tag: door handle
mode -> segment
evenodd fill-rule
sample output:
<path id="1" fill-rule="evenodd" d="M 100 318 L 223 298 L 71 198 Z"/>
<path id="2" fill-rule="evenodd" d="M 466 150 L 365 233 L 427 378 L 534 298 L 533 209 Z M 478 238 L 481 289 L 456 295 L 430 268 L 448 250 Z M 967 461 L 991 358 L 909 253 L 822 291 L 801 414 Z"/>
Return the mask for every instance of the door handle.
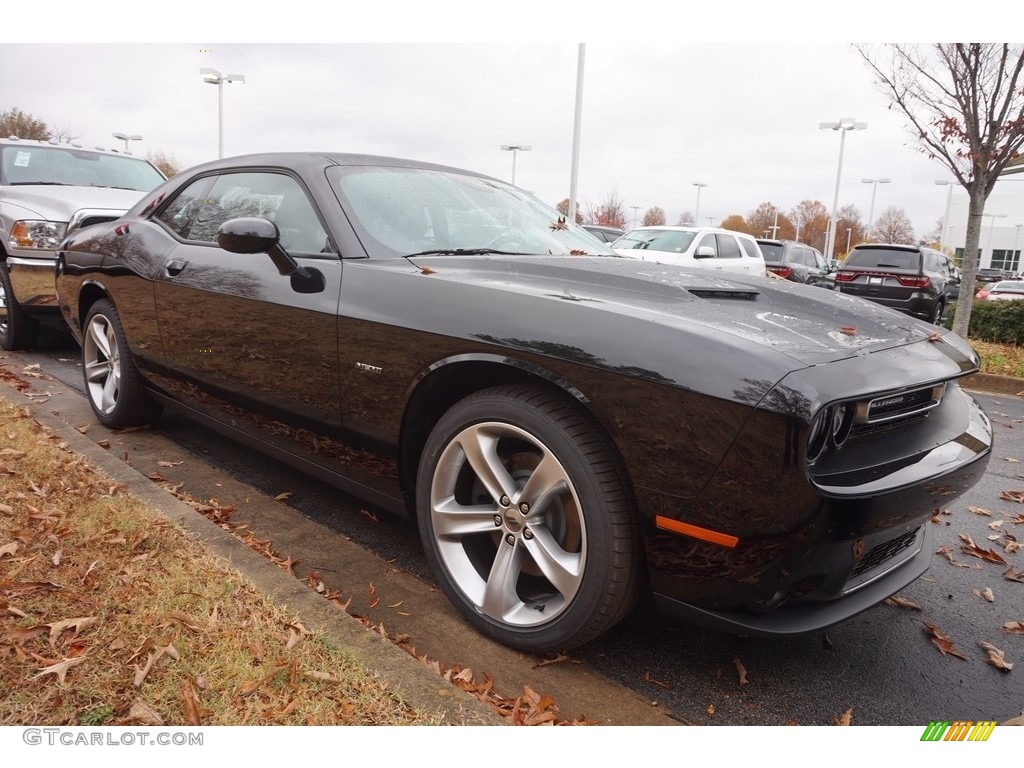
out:
<path id="1" fill-rule="evenodd" d="M 187 265 L 187 261 L 177 259 L 173 259 L 167 263 L 165 270 L 167 276 L 172 277 L 177 276 Z"/>

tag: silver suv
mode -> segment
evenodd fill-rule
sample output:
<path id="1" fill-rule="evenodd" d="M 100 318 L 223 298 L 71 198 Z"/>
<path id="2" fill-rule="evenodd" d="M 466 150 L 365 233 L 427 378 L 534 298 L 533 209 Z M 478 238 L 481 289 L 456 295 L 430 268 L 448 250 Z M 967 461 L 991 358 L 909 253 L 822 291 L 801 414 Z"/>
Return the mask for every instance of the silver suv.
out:
<path id="1" fill-rule="evenodd" d="M 0 139 L 0 346 L 8 350 L 30 347 L 35 343 L 40 319 L 59 319 L 54 289 L 55 250 L 65 237 L 86 226 L 119 218 L 148 191 L 164 181 L 163 174 L 147 161 L 116 150 L 85 149 L 80 146 L 11 138 Z"/>

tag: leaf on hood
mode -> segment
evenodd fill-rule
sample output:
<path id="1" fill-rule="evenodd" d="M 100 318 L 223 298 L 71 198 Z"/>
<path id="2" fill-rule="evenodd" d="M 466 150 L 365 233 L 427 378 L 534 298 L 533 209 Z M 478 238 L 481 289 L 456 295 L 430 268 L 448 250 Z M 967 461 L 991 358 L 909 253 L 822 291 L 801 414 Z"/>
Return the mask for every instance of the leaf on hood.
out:
<path id="1" fill-rule="evenodd" d="M 552 231 L 568 230 L 568 226 L 566 220 L 564 216 L 560 216 L 556 221 L 549 225 Z"/>
<path id="2" fill-rule="evenodd" d="M 992 666 L 1004 672 L 1010 672 L 1013 667 L 1013 663 L 1006 661 L 1004 652 L 993 645 L 984 641 L 980 641 L 979 644 L 987 653 L 987 662 Z"/>
<path id="3" fill-rule="evenodd" d="M 982 598 L 989 602 L 994 602 L 994 595 L 991 588 L 987 588 L 983 591 L 975 588 L 971 592 L 976 596 Z"/>
<path id="4" fill-rule="evenodd" d="M 1000 554 L 992 550 L 987 550 L 977 546 L 971 537 L 965 534 L 959 534 L 959 538 L 964 542 L 961 546 L 961 551 L 989 562 L 1005 565 L 1007 564 Z"/>
<path id="5" fill-rule="evenodd" d="M 894 597 L 887 598 L 884 603 L 911 610 L 921 611 L 922 608 L 909 600 L 898 596 L 892 596 Z"/>
<path id="6" fill-rule="evenodd" d="M 840 329 L 840 333 L 845 335 L 852 336 L 856 335 L 857 331 L 856 327 L 847 326 Z"/>
<path id="7" fill-rule="evenodd" d="M 52 647 L 56 647 L 56 641 L 61 634 L 68 630 L 73 630 L 73 635 L 65 642 L 70 642 L 76 638 L 79 632 L 91 626 L 96 623 L 98 617 L 79 617 L 51 623 L 45 625 L 50 628 L 49 637 L 49 642 Z"/>
<path id="8" fill-rule="evenodd" d="M 1024 622 L 1020 621 L 1010 621 L 1003 624 L 1002 629 L 1005 632 L 1013 634 L 1020 634 L 1024 635 Z"/>
<path id="9" fill-rule="evenodd" d="M 835 718 L 834 722 L 836 726 L 850 726 L 852 721 L 852 708 L 850 708 L 841 715 Z"/>
<path id="10" fill-rule="evenodd" d="M 932 643 L 938 648 L 943 655 L 951 655 L 966 661 L 967 657 L 955 647 L 951 640 L 946 636 L 934 625 L 928 622 L 924 622 L 925 632 L 931 636 Z"/>
<path id="11" fill-rule="evenodd" d="M 69 670 L 85 661 L 86 657 L 83 655 L 78 657 L 68 658 L 44 668 L 30 679 L 36 679 L 49 674 L 53 674 L 57 676 L 60 684 L 65 684 L 66 680 L 66 676 Z"/>
<path id="12" fill-rule="evenodd" d="M 420 273 L 426 275 L 436 274 L 436 270 L 423 266 L 425 267 L 420 268 Z"/>

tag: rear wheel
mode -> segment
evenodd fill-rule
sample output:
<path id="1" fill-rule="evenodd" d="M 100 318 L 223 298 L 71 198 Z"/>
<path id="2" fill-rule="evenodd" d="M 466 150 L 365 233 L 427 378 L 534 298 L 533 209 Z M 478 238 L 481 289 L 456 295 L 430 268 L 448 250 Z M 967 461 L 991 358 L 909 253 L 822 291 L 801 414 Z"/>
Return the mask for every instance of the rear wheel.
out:
<path id="1" fill-rule="evenodd" d="M 98 420 L 107 427 L 117 428 L 151 423 L 160 413 L 161 407 L 152 400 L 146 391 L 129 352 L 123 330 L 116 310 L 109 300 L 96 301 L 89 310 L 84 325 L 82 352 L 84 382 L 91 406 Z"/>
<path id="2" fill-rule="evenodd" d="M 535 652 L 573 648 L 595 638 L 626 615 L 635 602 L 642 580 L 637 520 L 628 483 L 606 438 L 578 407 L 560 397 L 532 387 L 515 385 L 488 389 L 465 398 L 444 415 L 427 439 L 417 479 L 417 514 L 425 550 L 444 591 L 464 616 L 482 632 L 512 647 Z"/>
<path id="3" fill-rule="evenodd" d="M 945 310 L 945 302 L 940 299 L 936 303 L 935 308 L 930 319 L 931 323 L 936 325 L 940 324 Z"/>
<path id="4" fill-rule="evenodd" d="M 0 347 L 9 351 L 13 351 L 35 346 L 38 337 L 39 325 L 38 321 L 23 310 L 17 302 L 11 285 L 7 262 L 0 262 Z"/>

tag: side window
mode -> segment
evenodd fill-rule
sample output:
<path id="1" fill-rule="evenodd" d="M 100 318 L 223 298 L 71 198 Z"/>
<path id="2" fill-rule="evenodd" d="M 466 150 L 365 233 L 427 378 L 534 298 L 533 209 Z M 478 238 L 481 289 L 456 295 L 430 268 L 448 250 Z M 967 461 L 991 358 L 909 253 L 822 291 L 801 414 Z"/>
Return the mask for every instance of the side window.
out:
<path id="1" fill-rule="evenodd" d="M 212 177 L 206 177 L 197 180 L 180 191 L 155 218 L 163 223 L 172 231 L 179 236 L 184 238 L 191 227 L 196 216 L 203 204 L 205 191 L 213 181 Z"/>
<path id="2" fill-rule="evenodd" d="M 816 251 L 812 251 L 812 253 L 815 265 L 821 272 L 827 272 L 827 265 L 823 257 L 820 253 Z"/>
<path id="3" fill-rule="evenodd" d="M 760 256 L 757 246 L 755 242 L 746 238 L 739 238 L 739 241 L 747 257 L 756 258 Z"/>
<path id="4" fill-rule="evenodd" d="M 736 240 L 735 236 L 720 234 L 717 235 L 718 243 L 718 258 L 741 258 L 742 254 Z"/>
<path id="5" fill-rule="evenodd" d="M 321 253 L 329 249 L 327 236 L 312 205 L 301 186 L 290 176 L 273 173 L 236 173 L 219 176 L 205 197 L 202 207 L 188 231 L 187 238 L 194 241 L 214 243 L 221 224 L 231 219 L 245 217 L 258 217 L 274 222 L 280 231 L 281 245 L 290 252 Z"/>
<path id="6" fill-rule="evenodd" d="M 696 249 L 698 250 L 703 247 L 708 246 L 712 248 L 715 252 L 715 257 L 719 256 L 718 246 L 716 243 L 715 235 L 709 233 L 702 237 Z"/>

